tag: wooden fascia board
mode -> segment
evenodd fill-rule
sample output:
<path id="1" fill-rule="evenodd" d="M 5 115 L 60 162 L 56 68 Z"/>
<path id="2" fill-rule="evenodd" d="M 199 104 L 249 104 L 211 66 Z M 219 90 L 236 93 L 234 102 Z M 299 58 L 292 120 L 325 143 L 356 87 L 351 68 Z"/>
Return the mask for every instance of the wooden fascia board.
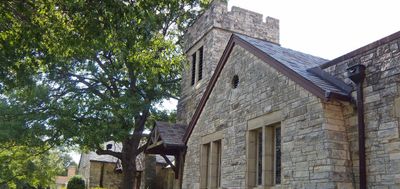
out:
<path id="1" fill-rule="evenodd" d="M 150 149 L 154 148 L 163 144 L 163 141 L 159 141 L 157 142 L 152 144 L 147 147 L 146 149 Z"/>
<path id="2" fill-rule="evenodd" d="M 259 49 L 242 39 L 236 36 L 235 35 L 236 41 L 235 39 L 236 43 L 253 54 L 257 57 L 262 60 L 281 73 L 313 94 L 318 97 L 326 101 L 329 99 L 326 95 L 325 91 L 316 85 L 312 82 L 306 79 L 302 76 L 297 73 L 284 65 L 275 59 Z"/>

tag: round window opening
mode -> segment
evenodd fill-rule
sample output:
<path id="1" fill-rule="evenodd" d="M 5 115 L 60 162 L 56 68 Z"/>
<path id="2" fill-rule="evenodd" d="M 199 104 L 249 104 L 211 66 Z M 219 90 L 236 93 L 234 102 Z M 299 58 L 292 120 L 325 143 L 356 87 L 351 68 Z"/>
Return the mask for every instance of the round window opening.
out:
<path id="1" fill-rule="evenodd" d="M 238 87 L 239 82 L 239 78 L 238 75 L 234 75 L 232 79 L 231 85 L 232 83 L 232 88 L 234 88 L 234 89 Z"/>

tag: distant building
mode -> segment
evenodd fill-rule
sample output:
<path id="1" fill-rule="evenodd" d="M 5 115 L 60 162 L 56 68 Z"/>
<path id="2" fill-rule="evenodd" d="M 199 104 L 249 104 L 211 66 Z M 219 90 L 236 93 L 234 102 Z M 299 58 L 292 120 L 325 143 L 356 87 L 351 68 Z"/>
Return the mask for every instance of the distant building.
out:
<path id="1" fill-rule="evenodd" d="M 123 178 L 122 170 L 122 166 L 117 158 L 109 155 L 99 155 L 94 152 L 82 153 L 78 168 L 78 173 L 84 178 L 87 188 L 100 187 L 110 189 L 117 189 L 121 188 L 121 182 Z M 137 189 L 141 188 L 152 189 L 173 189 L 174 181 L 173 172 L 164 158 L 158 155 L 154 156 L 146 156 L 142 154 L 137 157 L 136 165 L 137 169 L 136 182 L 135 184 Z M 121 152 L 121 144 L 112 142 L 107 143 L 112 145 L 113 151 Z M 175 161 L 173 157 L 168 157 L 171 162 Z"/>
<path id="2" fill-rule="evenodd" d="M 108 155 L 99 155 L 94 152 L 89 152 L 81 154 L 78 170 L 79 174 L 84 178 L 87 188 L 97 187 L 101 187 L 109 189 L 116 189 L 120 188 L 120 185 L 123 178 L 122 170 L 122 166 L 119 160 L 115 157 Z M 136 162 L 137 166 L 136 185 L 138 188 L 141 184 L 142 173 L 144 169 L 143 165 L 144 163 L 144 155 L 139 155 Z M 112 145 L 112 150 L 115 151 L 120 152 L 122 148 L 122 144 L 111 142 L 107 143 Z"/>
<path id="3" fill-rule="evenodd" d="M 67 176 L 56 176 L 55 183 L 56 181 L 56 189 L 61 189 L 66 187 L 68 182 L 70 178 L 76 175 L 76 170 L 77 172 L 76 166 L 69 166 L 67 169 Z"/>

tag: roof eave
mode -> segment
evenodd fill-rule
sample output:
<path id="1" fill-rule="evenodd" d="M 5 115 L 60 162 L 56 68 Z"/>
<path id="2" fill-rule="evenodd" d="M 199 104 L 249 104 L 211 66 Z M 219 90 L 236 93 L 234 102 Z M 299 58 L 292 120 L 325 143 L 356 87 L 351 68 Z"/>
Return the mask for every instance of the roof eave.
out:
<path id="1" fill-rule="evenodd" d="M 186 132 L 183 138 L 183 142 L 187 145 L 188 140 L 199 117 L 212 91 L 223 68 L 234 46 L 237 44 L 244 48 L 271 66 L 276 69 L 281 73 L 304 88 L 311 93 L 324 101 L 328 101 L 334 98 L 342 99 L 348 101 L 350 98 L 346 95 L 335 93 L 331 93 L 324 90 L 312 82 L 306 79 L 300 75 L 289 68 L 283 65 L 278 61 L 259 49 L 234 34 L 232 34 L 214 72 L 198 105 L 187 128 Z"/>
<path id="2" fill-rule="evenodd" d="M 270 65 L 272 67 L 277 70 L 284 75 L 301 86 L 302 87 L 314 95 L 325 101 L 329 100 L 329 99 L 326 95 L 326 91 L 322 89 L 316 85 L 314 83 L 303 77 L 289 68 L 280 63 L 280 62 L 259 49 L 246 41 L 235 35 L 233 35 L 235 39 L 235 42 L 240 45 L 247 50 L 253 53 L 254 55 Z"/>

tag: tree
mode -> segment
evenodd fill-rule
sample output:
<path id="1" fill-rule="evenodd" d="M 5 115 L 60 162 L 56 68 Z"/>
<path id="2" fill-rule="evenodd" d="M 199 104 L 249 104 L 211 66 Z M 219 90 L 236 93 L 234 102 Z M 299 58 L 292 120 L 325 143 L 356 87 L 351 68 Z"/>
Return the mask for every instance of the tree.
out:
<path id="1" fill-rule="evenodd" d="M 86 149 L 94 149 L 99 154 L 108 154 L 120 159 L 123 167 L 123 188 L 130 189 L 134 187 L 136 169 L 135 158 L 145 149 L 140 144 L 143 132 L 150 123 L 148 117 L 161 117 L 155 105 L 167 98 L 178 98 L 180 74 L 184 58 L 177 43 L 183 30 L 199 12 L 199 2 L 194 0 L 117 0 L 95 1 L 84 0 L 58 1 L 32 0 L 24 1 L 15 0 L 2 2 L 0 6 L 0 79 L 0 109 L 4 114 L 0 115 L 0 129 L 11 135 L 0 137 L 0 140 L 24 143 L 28 142 L 39 145 L 46 143 L 57 145 L 66 144 L 77 144 Z M 106 150 L 100 145 L 111 140 L 123 143 L 122 153 Z M 205 5 L 202 0 L 200 5 Z"/>
<path id="2" fill-rule="evenodd" d="M 76 166 L 77 168 L 77 164 L 73 159 L 68 153 L 61 153 L 63 154 L 59 154 L 61 155 L 59 156 L 62 161 L 62 162 L 64 169 L 60 175 L 61 176 L 68 176 L 68 168 L 71 166 Z"/>
<path id="3" fill-rule="evenodd" d="M 85 189 L 85 183 L 84 179 L 80 176 L 78 175 L 76 175 L 69 179 L 67 186 L 67 189 Z"/>
<path id="4" fill-rule="evenodd" d="M 12 188 L 20 188 L 24 186 L 31 187 L 48 187 L 54 184 L 55 176 L 60 174 L 63 170 L 63 159 L 60 158 L 61 153 L 58 151 L 49 151 L 49 147 L 34 147 L 34 148 L 26 146 L 15 146 L 11 144 L 3 144 L 0 148 L 0 187 L 6 185 Z"/>

